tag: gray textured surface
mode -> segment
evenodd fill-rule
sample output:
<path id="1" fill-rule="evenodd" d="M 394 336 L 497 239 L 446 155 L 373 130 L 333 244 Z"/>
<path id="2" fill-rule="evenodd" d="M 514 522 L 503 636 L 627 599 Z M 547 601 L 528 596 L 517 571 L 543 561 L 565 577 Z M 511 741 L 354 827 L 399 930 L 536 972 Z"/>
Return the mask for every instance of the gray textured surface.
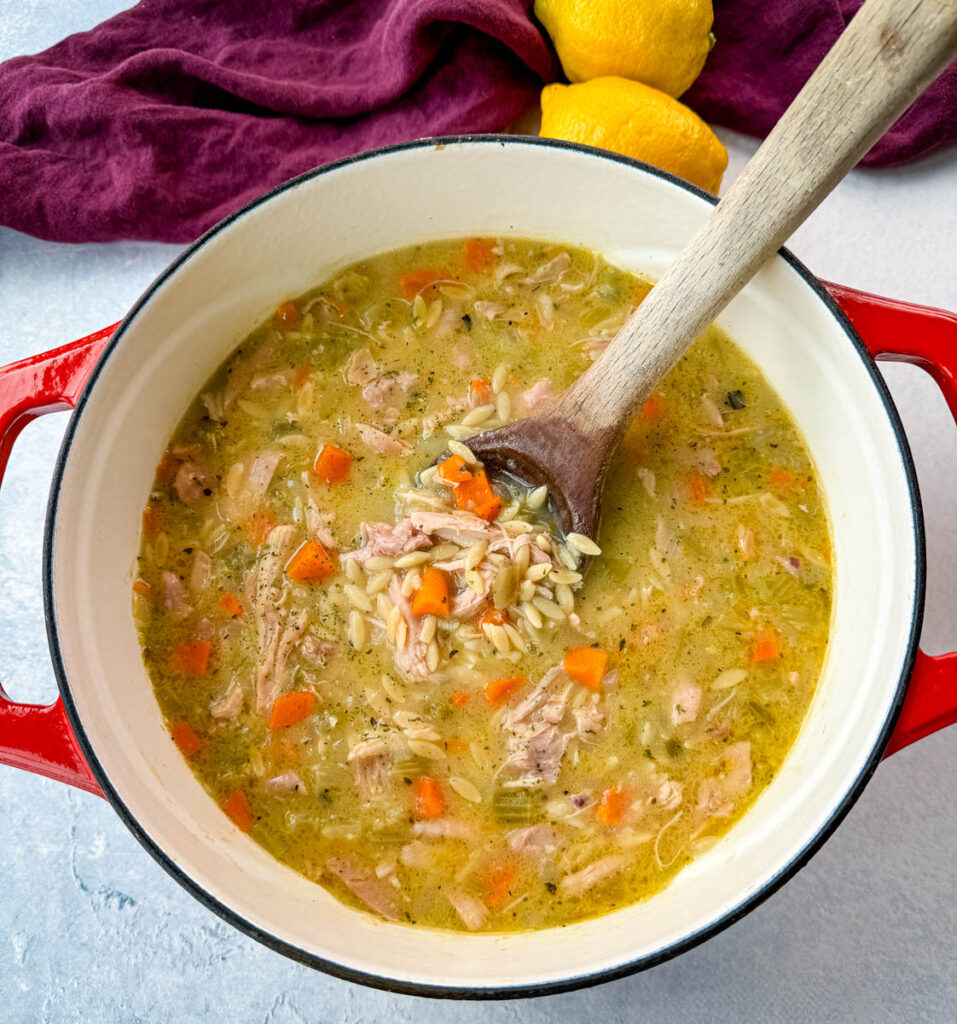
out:
<path id="1" fill-rule="evenodd" d="M 247 940 L 194 902 L 145 854 L 103 800 L 0 766 L 0 1021 L 220 1020 L 286 1022 L 445 1021 L 452 1012 L 460 1021 L 646 1020 L 702 1022 L 951 1021 L 957 1017 L 957 833 L 957 728 L 905 750 L 883 766 L 840 830 L 804 871 L 745 920 L 687 955 L 639 976 L 582 993 L 507 1004 L 448 1004 L 378 993 L 316 974 Z M 792 247 L 821 277 L 957 310 L 957 150 L 905 170 L 853 175 L 799 233 Z M 3 363 L 69 341 L 117 319 L 177 250 L 159 245 L 56 246 L 0 229 L 0 359 Z M 0 495 L 0 677 L 12 696 L 45 702 L 56 693 L 43 632 L 39 575 L 42 516 L 51 469 L 65 420 L 55 415 L 28 427 L 14 452 Z M 895 366 L 887 374 L 916 452 L 929 532 L 930 571 L 925 643 L 933 652 L 957 645 L 954 609 L 957 590 L 957 434 L 941 398 L 919 371 Z M 67 32 L 90 27 L 120 7 L 112 0 L 45 4 L 0 0 L 0 58 L 43 49 Z M 754 148 L 750 141 L 727 136 L 733 159 L 728 181 Z"/>

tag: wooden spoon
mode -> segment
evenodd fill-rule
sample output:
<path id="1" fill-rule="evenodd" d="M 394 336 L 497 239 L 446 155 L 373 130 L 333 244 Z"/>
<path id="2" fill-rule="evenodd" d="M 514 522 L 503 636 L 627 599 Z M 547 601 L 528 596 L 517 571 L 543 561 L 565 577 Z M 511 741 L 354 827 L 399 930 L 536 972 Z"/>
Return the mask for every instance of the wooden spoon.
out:
<path id="1" fill-rule="evenodd" d="M 504 470 L 533 485 L 546 484 L 561 528 L 593 538 L 597 532 L 602 487 L 609 463 L 631 419 L 687 348 L 930 82 L 957 54 L 957 0 L 867 0 L 710 217 L 676 258 L 599 359 L 564 392 L 527 418 L 469 438 L 468 446 L 489 468 Z"/>

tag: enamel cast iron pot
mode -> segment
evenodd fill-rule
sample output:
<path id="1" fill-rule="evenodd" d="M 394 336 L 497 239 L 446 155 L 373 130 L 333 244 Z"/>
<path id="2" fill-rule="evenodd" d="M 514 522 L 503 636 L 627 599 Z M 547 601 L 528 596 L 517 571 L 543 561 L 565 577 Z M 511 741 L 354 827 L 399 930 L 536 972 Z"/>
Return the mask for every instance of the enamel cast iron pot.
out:
<path id="1" fill-rule="evenodd" d="M 344 905 L 273 858 L 233 826 L 199 784 L 169 738 L 144 667 L 131 614 L 131 591 L 142 511 L 166 441 L 199 388 L 242 338 L 285 298 L 301 293 L 352 261 L 420 241 L 467 236 L 526 235 L 588 247 L 630 270 L 657 277 L 707 216 L 714 198 L 651 167 L 582 147 L 534 139 L 481 137 L 419 142 L 349 158 L 283 185 L 212 229 L 156 280 L 119 326 L 0 370 L 0 470 L 21 427 L 38 414 L 75 406 L 56 468 L 46 524 L 44 575 L 47 630 L 62 699 L 47 707 L 14 704 L 0 692 L 0 759 L 106 796 L 140 842 L 189 892 L 236 927 L 296 960 L 346 978 L 400 991 L 471 999 L 540 994 L 583 986 L 653 965 L 698 943 L 742 916 L 796 872 L 831 834 L 860 793 L 883 755 L 957 719 L 957 654 L 931 658 L 917 649 L 924 595 L 923 526 L 914 470 L 900 422 L 873 358 L 913 361 L 932 373 L 957 416 L 957 317 L 821 284 L 785 250 L 769 262 L 720 317 L 720 323 L 762 368 L 803 429 L 828 499 L 835 557 L 835 596 L 828 656 L 807 718 L 778 775 L 730 833 L 650 900 L 574 926 L 518 934 L 456 934 L 386 923 Z"/>

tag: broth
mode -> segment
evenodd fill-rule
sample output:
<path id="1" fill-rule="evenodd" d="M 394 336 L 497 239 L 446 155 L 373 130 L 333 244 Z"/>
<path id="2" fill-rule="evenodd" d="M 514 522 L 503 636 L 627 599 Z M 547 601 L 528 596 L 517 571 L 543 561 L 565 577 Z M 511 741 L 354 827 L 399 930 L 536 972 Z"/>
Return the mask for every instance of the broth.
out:
<path id="1" fill-rule="evenodd" d="M 828 638 L 832 577 L 826 510 L 807 447 L 789 413 L 754 363 L 715 326 L 703 334 L 636 417 L 608 473 L 597 553 L 585 568 L 586 541 L 556 534 L 541 493 L 487 480 L 466 447 L 470 434 L 521 416 L 568 385 L 596 358 L 651 285 L 591 253 L 566 246 L 509 238 L 429 243 L 366 260 L 281 308 L 240 345 L 186 412 L 160 464 L 146 510 L 133 599 L 144 659 L 173 738 L 213 800 L 272 855 L 348 902 L 393 920 L 442 928 L 498 930 L 545 928 L 594 916 L 654 895 L 690 860 L 718 841 L 774 777 L 799 730 L 820 673 Z"/>

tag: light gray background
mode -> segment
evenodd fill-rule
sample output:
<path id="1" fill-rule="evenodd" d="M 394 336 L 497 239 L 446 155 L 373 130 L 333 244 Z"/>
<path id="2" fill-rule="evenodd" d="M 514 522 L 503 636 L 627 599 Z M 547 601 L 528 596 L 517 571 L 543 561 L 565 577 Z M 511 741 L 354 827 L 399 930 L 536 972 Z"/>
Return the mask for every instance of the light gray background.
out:
<path id="1" fill-rule="evenodd" d="M 897 754 L 882 767 L 841 828 L 805 870 L 742 922 L 682 957 L 638 976 L 581 993 L 511 1003 L 458 1005 L 379 993 L 326 977 L 278 956 L 239 934 L 188 897 L 141 849 L 104 801 L 0 765 L 0 1021 L 239 1021 L 287 1022 L 458 1021 L 645 1020 L 688 1022 L 954 1021 L 957 1015 L 957 728 Z M 794 250 L 820 277 L 957 311 L 957 148 L 905 169 L 852 174 L 792 240 Z M 0 228 L 0 363 L 69 342 L 120 318 L 178 247 L 149 244 L 54 246 Z M 42 622 L 40 575 L 41 526 L 50 474 L 66 419 L 61 414 L 29 426 L 16 447 L 0 493 L 0 678 L 13 697 L 48 702 L 56 694 Z M 916 454 L 929 535 L 929 593 L 923 642 L 932 653 L 957 646 L 954 610 L 957 581 L 957 433 L 940 396 L 919 370 L 893 366 L 886 372 Z M 0 0 L 0 59 L 44 49 L 69 33 L 88 29 L 121 8 L 115 0 Z M 730 182 L 756 146 L 752 141 L 722 132 L 731 154 Z"/>

